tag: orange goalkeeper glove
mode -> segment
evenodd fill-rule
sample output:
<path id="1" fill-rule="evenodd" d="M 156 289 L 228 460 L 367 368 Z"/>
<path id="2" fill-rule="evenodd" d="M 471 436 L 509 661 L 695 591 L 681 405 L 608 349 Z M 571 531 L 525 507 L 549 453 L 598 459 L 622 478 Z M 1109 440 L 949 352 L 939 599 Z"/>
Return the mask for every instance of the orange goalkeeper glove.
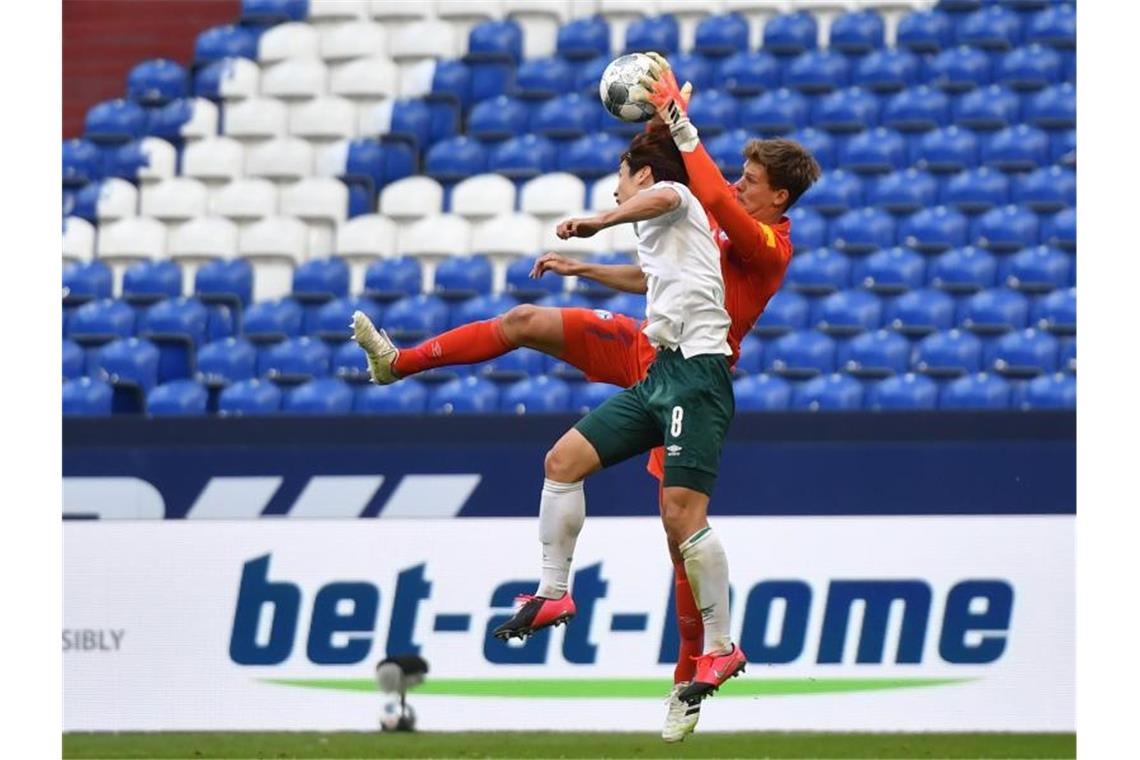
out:
<path id="1" fill-rule="evenodd" d="M 654 62 L 648 74 L 642 78 L 641 83 L 646 90 L 648 99 L 656 109 L 659 117 L 669 129 L 678 148 L 684 152 L 692 152 L 699 143 L 698 131 L 688 118 L 686 108 L 692 92 L 692 85 L 687 81 L 683 87 L 678 88 L 675 76 L 667 59 L 663 56 L 654 52 L 645 53 Z"/>

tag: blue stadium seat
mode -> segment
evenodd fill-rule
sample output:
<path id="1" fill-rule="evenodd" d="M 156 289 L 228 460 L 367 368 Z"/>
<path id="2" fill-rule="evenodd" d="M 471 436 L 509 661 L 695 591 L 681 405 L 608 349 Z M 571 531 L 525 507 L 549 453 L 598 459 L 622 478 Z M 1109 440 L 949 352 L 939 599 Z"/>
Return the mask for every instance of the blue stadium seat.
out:
<path id="1" fill-rule="evenodd" d="M 598 56 L 592 59 L 576 63 L 575 72 L 572 79 L 567 81 L 573 82 L 573 90 L 589 97 L 598 97 L 600 80 L 605 69 L 611 61 L 610 56 Z M 617 130 L 623 125 L 616 120 L 604 120 L 603 123 Z"/>
<path id="2" fill-rule="evenodd" d="M 921 54 L 936 53 L 951 46 L 954 40 L 954 30 L 953 23 L 947 14 L 939 11 L 917 11 L 908 14 L 899 21 L 897 32 L 897 46 L 913 53 Z"/>
<path id="3" fill-rule="evenodd" d="M 564 286 L 564 280 L 550 273 L 538 279 L 533 279 L 529 276 L 538 256 L 530 256 L 513 260 L 506 269 L 505 293 L 523 302 L 533 301 L 548 295 L 561 292 Z"/>
<path id="4" fill-rule="evenodd" d="M 796 206 L 789 211 L 786 215 L 791 222 L 790 238 L 796 251 L 805 252 L 823 246 L 827 241 L 827 222 L 821 214 L 809 208 Z"/>
<path id="5" fill-rule="evenodd" d="M 427 410 L 428 390 L 422 383 L 411 381 L 385 385 L 365 384 L 358 388 L 354 394 L 353 411 L 364 414 L 421 414 Z"/>
<path id="6" fill-rule="evenodd" d="M 1067 207 L 1075 206 L 1077 186 L 1075 171 L 1057 166 L 1049 166 L 1015 177 L 1013 188 L 1013 202 L 1024 205 L 1038 213 L 1053 213 Z"/>
<path id="7" fill-rule="evenodd" d="M 757 374 L 761 373 L 763 369 L 763 360 L 764 342 L 754 334 L 750 333 L 745 335 L 739 345 L 739 355 L 734 370 L 734 376 Z"/>
<path id="8" fill-rule="evenodd" d="M 908 164 L 906 139 L 896 130 L 877 127 L 854 135 L 840 149 L 839 162 L 840 168 L 863 175 L 886 174 L 903 168 Z"/>
<path id="9" fill-rule="evenodd" d="M 363 297 L 342 297 L 324 304 L 317 309 L 313 320 L 306 333 L 317 337 L 331 344 L 335 344 L 347 341 L 352 337 L 352 315 L 358 310 L 364 312 L 374 324 L 384 325 L 384 310 L 382 306 L 371 299 Z"/>
<path id="10" fill-rule="evenodd" d="M 1055 131 L 1051 137 L 1050 156 L 1051 160 L 1059 165 L 1076 169 L 1076 133 L 1075 129 Z"/>
<path id="11" fill-rule="evenodd" d="M 68 324 L 69 333 L 68 337 L 84 347 L 97 346 L 119 338 L 128 338 L 134 334 L 136 317 L 133 309 L 123 301 L 104 298 L 85 303 L 74 311 Z"/>
<path id="12" fill-rule="evenodd" d="M 83 376 L 84 372 L 85 359 L 83 350 L 75 341 L 64 338 L 62 341 L 62 375 L 64 380 L 74 379 Z"/>
<path id="13" fill-rule="evenodd" d="M 882 17 L 876 11 L 868 9 L 843 14 L 834 19 L 831 25 L 829 35 L 829 47 L 847 55 L 863 55 L 884 47 L 885 25 Z"/>
<path id="14" fill-rule="evenodd" d="M 970 332 L 955 329 L 930 334 L 920 340 L 915 347 L 912 359 L 912 370 L 937 378 L 958 377 L 964 375 L 980 372 L 982 364 L 982 341 Z"/>
<path id="15" fill-rule="evenodd" d="M 965 14 L 979 10 L 986 4 L 987 0 L 938 0 L 934 6 L 939 10 L 951 14 L 952 18 L 959 20 L 963 19 Z M 990 3 L 994 0 L 988 0 Z"/>
<path id="16" fill-rule="evenodd" d="M 583 60 L 610 53 L 610 26 L 602 15 L 576 18 L 562 25 L 557 32 L 556 49 L 559 56 L 568 60 Z"/>
<path id="17" fill-rule="evenodd" d="M 1077 404 L 1076 379 L 1070 375 L 1062 373 L 1056 373 L 1039 376 L 1027 383 L 1019 407 L 1024 410 L 1039 409 L 1075 409 Z"/>
<path id="18" fill-rule="evenodd" d="M 618 292 L 614 289 L 588 278 L 580 277 L 575 288 L 576 292 L 591 298 L 610 298 Z M 588 263 L 604 265 L 627 265 L 633 263 L 631 257 L 623 253 L 603 253 L 592 255 L 587 258 Z M 559 292 L 561 288 L 550 291 Z M 556 280 L 556 276 L 550 275 Z"/>
<path id="19" fill-rule="evenodd" d="M 798 207 L 811 209 L 828 216 L 836 216 L 863 205 L 864 187 L 863 181 L 857 174 L 839 169 L 824 173 L 798 201 Z M 882 205 L 874 202 L 870 196 L 867 202 L 872 205 Z M 873 189 L 879 182 L 871 182 Z"/>
<path id="20" fill-rule="evenodd" d="M 1001 410 L 1009 407 L 1011 396 L 1011 387 L 1007 381 L 996 375 L 983 372 L 961 377 L 951 381 L 940 389 L 939 408 L 959 410 Z"/>
<path id="21" fill-rule="evenodd" d="M 948 93 L 958 93 L 965 92 L 987 85 L 991 82 L 991 64 L 989 56 L 981 50 L 963 45 L 943 51 L 932 58 L 928 64 L 928 83 Z"/>
<path id="22" fill-rule="evenodd" d="M 1017 94 L 1002 85 L 993 84 L 964 94 L 958 97 L 955 102 L 953 120 L 955 124 L 961 127 L 976 130 L 996 130 L 1006 128 L 1019 123 L 1021 104 Z"/>
<path id="23" fill-rule="evenodd" d="M 123 273 L 122 290 L 122 299 L 134 305 L 149 305 L 168 298 L 178 298 L 182 290 L 182 271 L 173 260 L 159 260 L 157 261 L 143 261 L 132 265 Z"/>
<path id="24" fill-rule="evenodd" d="M 717 15 L 711 14 L 704 17 L 696 26 L 693 52 L 715 58 L 723 58 L 749 49 L 749 27 L 747 19 L 739 13 L 726 13 Z"/>
<path id="25" fill-rule="evenodd" d="M 817 99 L 811 116 L 813 126 L 834 133 L 844 134 L 861 132 L 878 124 L 880 103 L 878 98 L 870 92 L 859 87 L 853 87 L 825 95 Z M 757 112 L 762 106 L 777 105 L 762 102 L 765 95 L 755 102 Z M 764 124 L 764 117 L 758 112 L 753 121 Z M 772 125 L 778 125 L 780 120 L 776 118 Z M 749 126 L 744 121 L 742 117 L 742 125 Z"/>
<path id="26" fill-rule="evenodd" d="M 138 183 L 141 170 L 151 167 L 153 151 L 153 143 L 161 138 L 146 138 L 153 142 L 149 146 L 142 140 L 133 140 L 115 147 L 108 147 L 104 154 L 103 173 L 105 177 L 116 177 L 128 180 L 133 183 Z"/>
<path id="27" fill-rule="evenodd" d="M 805 127 L 796 130 L 786 136 L 790 140 L 797 142 L 810 152 L 823 169 L 830 170 L 834 168 L 837 162 L 837 144 L 839 140 L 823 130 L 812 127 Z M 751 138 L 744 130 L 739 131 Z M 824 176 L 833 172 L 826 172 Z"/>
<path id="28" fill-rule="evenodd" d="M 283 394 L 274 384 L 266 380 L 254 378 L 233 383 L 220 392 L 218 403 L 219 414 L 223 416 L 254 416 L 280 413 Z"/>
<path id="29" fill-rule="evenodd" d="M 566 89 L 566 83 L 574 81 L 576 71 L 573 65 L 559 57 L 552 56 L 527 60 L 521 63 L 517 71 L 514 90 L 510 93 L 517 97 L 527 99 L 547 99 L 562 94 Z"/>
<path id="30" fill-rule="evenodd" d="M 388 141 L 401 141 L 409 144 L 417 151 L 425 148 L 432 140 L 432 109 L 425 100 L 417 98 L 401 98 L 393 101 L 389 127 L 383 138 Z"/>
<path id="31" fill-rule="evenodd" d="M 213 27 L 204 31 L 197 36 L 194 49 L 194 61 L 198 66 L 224 58 L 240 57 L 256 61 L 258 56 L 259 31 L 254 27 L 232 24 Z"/>
<path id="32" fill-rule="evenodd" d="M 1025 121 L 1032 125 L 1045 130 L 1076 129 L 1076 96 L 1075 87 L 1070 83 L 1066 82 L 1048 87 L 1033 95 L 1024 106 Z"/>
<path id="33" fill-rule="evenodd" d="M 152 109 L 146 128 L 146 135 L 162 138 L 178 148 L 184 143 L 183 130 L 189 126 L 199 122 L 210 124 L 217 121 L 217 110 L 214 104 L 202 99 L 190 98 L 180 98 L 172 101 L 157 109 Z"/>
<path id="34" fill-rule="evenodd" d="M 646 306 L 646 297 L 640 294 L 626 293 L 620 293 L 605 300 L 601 307 L 615 314 L 620 314 L 640 320 L 645 318 Z"/>
<path id="35" fill-rule="evenodd" d="M 528 132 L 529 110 L 522 100 L 504 95 L 477 102 L 468 115 L 467 124 L 467 135 L 483 141 L 496 141 L 518 136 Z"/>
<path id="36" fill-rule="evenodd" d="M 1027 293 L 1046 293 L 1066 286 L 1070 280 L 1074 263 L 1071 257 L 1058 249 L 1043 245 L 1024 249 L 1005 259 L 999 269 L 999 277 L 1005 286 Z"/>
<path id="37" fill-rule="evenodd" d="M 828 50 L 812 50 L 799 55 L 789 63 L 784 73 L 784 84 L 791 89 L 807 94 L 827 93 L 848 86 L 850 78 L 850 63 L 842 54 Z"/>
<path id="38" fill-rule="evenodd" d="M 85 121 L 84 137 L 89 141 L 101 145 L 110 145 L 126 143 L 144 136 L 147 123 L 147 114 L 144 108 L 135 102 L 123 99 L 100 102 L 88 110 Z"/>
<path id="39" fill-rule="evenodd" d="M 322 258 L 312 259 L 301 264 L 293 271 L 292 282 L 292 297 L 301 303 L 322 304 L 337 298 L 343 298 L 348 295 L 349 283 L 349 268 L 343 259 L 333 256 Z"/>
<path id="40" fill-rule="evenodd" d="M 977 293 L 966 300 L 961 309 L 959 320 L 960 326 L 979 334 L 1001 334 L 1014 330 L 1022 329 L 1027 326 L 1029 302 L 1025 296 L 1015 291 L 1003 288 L 994 288 Z"/>
<path id="41" fill-rule="evenodd" d="M 1041 329 L 1046 330 L 1057 335 L 1075 335 L 1077 314 L 1076 309 L 1076 289 L 1072 287 L 1061 290 L 1057 290 L 1034 301 L 1031 312 L 1030 323 Z"/>
<path id="42" fill-rule="evenodd" d="M 718 86 L 716 70 L 711 59 L 697 53 L 682 53 L 671 58 L 670 63 L 679 84 L 689 81 L 693 84 L 694 91 L 698 93 L 712 89 Z"/>
<path id="43" fill-rule="evenodd" d="M 910 214 L 936 204 L 939 184 L 931 173 L 909 168 L 873 178 L 866 193 L 867 204 L 884 210 L 893 214 Z"/>
<path id="44" fill-rule="evenodd" d="M 820 331 L 835 336 L 850 336 L 869 330 L 877 329 L 880 325 L 882 317 L 882 305 L 879 298 L 872 293 L 862 290 L 847 290 L 831 294 L 825 298 L 819 306 L 817 327 Z"/>
<path id="45" fill-rule="evenodd" d="M 321 341 L 305 336 L 282 341 L 268 348 L 259 358 L 258 373 L 275 383 L 289 386 L 298 385 L 314 378 L 323 377 L 329 374 L 332 353 L 328 345 Z"/>
<path id="46" fill-rule="evenodd" d="M 271 343 L 299 336 L 302 330 L 303 316 L 302 306 L 292 299 L 285 298 L 277 300 L 260 302 L 253 305 L 243 315 L 243 333 L 246 338 L 255 343 Z"/>
<path id="47" fill-rule="evenodd" d="M 440 262 L 435 274 L 435 294 L 446 300 L 463 300 L 479 295 L 490 295 L 493 275 L 490 260 L 481 255 L 451 257 Z"/>
<path id="48" fill-rule="evenodd" d="M 218 259 L 209 262 L 200 267 L 195 274 L 195 295 L 204 303 L 210 304 L 217 303 L 228 305 L 232 309 L 239 311 L 249 306 L 252 300 L 253 277 L 251 264 L 246 259 L 236 259 L 228 260 Z"/>
<path id="49" fill-rule="evenodd" d="M 294 21 L 303 21 L 308 17 L 309 5 L 308 0 L 242 0 L 240 14 L 241 21 L 245 24 L 259 26 L 267 26 Z"/>
<path id="50" fill-rule="evenodd" d="M 496 382 L 514 382 L 530 377 L 535 377 L 542 374 L 546 359 L 545 355 L 535 350 L 527 348 L 518 348 L 484 362 L 476 367 L 476 375 Z"/>
<path id="51" fill-rule="evenodd" d="M 849 254 L 861 254 L 892 246 L 895 241 L 896 223 L 894 218 L 887 212 L 877 208 L 866 207 L 848 212 L 840 216 L 832 223 L 830 232 L 832 240 L 831 244 L 836 250 Z"/>
<path id="52" fill-rule="evenodd" d="M 1067 373 L 1076 374 L 1076 337 L 1067 337 L 1060 340 L 1059 359 L 1059 364 Z"/>
<path id="53" fill-rule="evenodd" d="M 926 262 L 922 255 L 908 248 L 898 246 L 877 251 L 854 265 L 851 279 L 854 286 L 861 287 L 882 295 L 894 295 L 922 287 L 925 278 Z"/>
<path id="54" fill-rule="evenodd" d="M 838 350 L 837 361 L 840 370 L 857 377 L 872 378 L 888 377 L 894 374 L 907 372 L 910 353 L 910 344 L 906 338 L 894 331 L 879 329 L 858 335 L 840 346 Z"/>
<path id="55" fill-rule="evenodd" d="M 820 376 L 799 384 L 794 388 L 790 408 L 794 410 L 819 411 L 840 411 L 857 410 L 862 406 L 863 386 L 859 381 L 848 375 L 835 373 Z"/>
<path id="56" fill-rule="evenodd" d="M 786 134 L 806 125 L 809 113 L 809 101 L 802 95 L 790 89 L 781 87 L 745 101 L 739 111 L 739 123 L 741 127 L 759 133 L 763 136 L 770 136 Z"/>
<path id="57" fill-rule="evenodd" d="M 968 219 L 963 214 L 952 207 L 944 206 L 938 206 L 918 211 L 903 221 L 899 229 L 899 239 L 901 243 L 923 253 L 936 253 L 965 245 L 968 239 L 969 227 Z"/>
<path id="58" fill-rule="evenodd" d="M 362 385 L 370 382 L 366 356 L 362 348 L 353 340 L 345 340 L 334 347 L 332 355 L 330 369 L 331 375 L 353 385 Z"/>
<path id="59" fill-rule="evenodd" d="M 601 405 L 605 400 L 622 390 L 616 386 L 603 383 L 576 383 L 571 386 L 570 410 L 577 413 L 586 414 Z M 737 409 L 741 408 L 738 395 L 737 400 Z"/>
<path id="60" fill-rule="evenodd" d="M 793 256 L 786 273 L 784 286 L 796 292 L 812 295 L 825 295 L 848 288 L 850 281 L 850 260 L 845 256 L 827 247 L 820 247 Z"/>
<path id="61" fill-rule="evenodd" d="M 352 389 L 342 380 L 335 378 L 321 378 L 306 382 L 286 393 L 284 399 L 283 412 L 291 414 L 318 415 L 349 414 L 352 410 L 354 397 Z"/>
<path id="62" fill-rule="evenodd" d="M 590 300 L 579 294 L 573 293 L 559 293 L 546 296 L 534 302 L 535 306 L 554 308 L 593 308 L 594 306 Z"/>
<path id="63" fill-rule="evenodd" d="M 790 405 L 792 393 L 792 384 L 778 376 L 763 373 L 744 377 L 733 382 L 737 411 L 785 411 Z"/>
<path id="64" fill-rule="evenodd" d="M 668 14 L 642 17 L 632 20 L 625 31 L 624 53 L 654 51 L 670 57 L 679 50 L 680 27 L 675 17 Z"/>
<path id="65" fill-rule="evenodd" d="M 498 410 L 499 390 L 495 384 L 488 380 L 474 377 L 465 377 L 440 384 L 431 391 L 427 403 L 427 411 L 440 414 L 491 413 Z"/>
<path id="66" fill-rule="evenodd" d="M 221 388 L 236 382 L 254 378 L 257 373 L 257 351 L 253 344 L 243 338 L 227 338 L 206 344 L 197 353 L 197 367 L 193 378 L 207 388 Z"/>
<path id="67" fill-rule="evenodd" d="M 392 339 L 399 345 L 408 345 L 440 332 L 447 328 L 448 312 L 446 303 L 437 297 L 429 295 L 407 296 L 395 302 L 389 307 L 385 317 L 384 327 Z"/>
<path id="68" fill-rule="evenodd" d="M 742 169 L 744 147 L 754 137 L 746 130 L 737 128 L 712 137 L 704 142 L 706 149 L 728 181 L 734 181 L 740 176 Z"/>
<path id="69" fill-rule="evenodd" d="M 941 202 L 967 214 L 976 214 L 1008 204 L 1010 196 L 1010 180 L 1003 172 L 983 166 L 966 170 L 949 178 L 942 190 Z"/>
<path id="70" fill-rule="evenodd" d="M 904 335 L 915 337 L 924 336 L 935 331 L 948 329 L 953 326 L 955 314 L 955 303 L 952 297 L 940 291 L 929 289 L 919 289 L 905 293 L 887 304 L 883 318 L 883 325 Z"/>
<path id="71" fill-rule="evenodd" d="M 918 83 L 920 64 L 919 57 L 904 49 L 884 49 L 877 50 L 862 57 L 855 67 L 852 79 L 853 84 L 869 91 L 882 94 L 899 92 Z"/>
<path id="72" fill-rule="evenodd" d="M 778 15 L 765 23 L 763 30 L 763 41 L 762 48 L 778 56 L 794 56 L 816 48 L 818 32 L 815 17 L 807 11 L 798 12 Z"/>
<path id="73" fill-rule="evenodd" d="M 952 125 L 933 130 L 921 136 L 917 142 L 913 158 L 916 167 L 936 173 L 958 173 L 971 168 L 977 164 L 978 148 L 978 141 L 973 133 L 957 126 Z"/>
<path id="74" fill-rule="evenodd" d="M 65 266 L 62 275 L 63 301 L 65 305 L 78 305 L 99 299 L 107 299 L 111 298 L 113 277 L 111 270 L 103 261 L 93 260 L 89 262 L 72 264 Z"/>
<path id="75" fill-rule="evenodd" d="M 420 263 L 409 255 L 395 258 L 382 259 L 372 264 L 366 269 L 363 294 L 367 297 L 385 303 L 397 300 L 406 296 L 418 295 L 422 290 L 422 272 Z"/>
<path id="76" fill-rule="evenodd" d="M 788 288 L 781 288 L 770 300 L 752 329 L 752 332 L 763 337 L 775 337 L 807 328 L 809 317 L 809 304 L 807 298 Z"/>
<path id="77" fill-rule="evenodd" d="M 947 251 L 937 256 L 930 264 L 928 284 L 932 287 L 954 294 L 969 294 L 992 287 L 996 284 L 997 270 L 997 262 L 994 256 L 986 250 L 971 246 L 964 246 Z"/>
<path id="78" fill-rule="evenodd" d="M 495 295 L 483 295 L 474 297 L 453 309 L 448 327 L 452 328 L 463 324 L 495 318 L 504 314 L 519 303 L 516 299 L 507 294 L 499 294 Z"/>
<path id="79" fill-rule="evenodd" d="M 509 139 L 494 147 L 489 157 L 488 170 L 518 181 L 526 180 L 555 170 L 558 154 L 553 143 L 545 137 L 531 134 Z"/>
<path id="80" fill-rule="evenodd" d="M 995 73 L 995 81 L 1015 91 L 1037 91 L 1062 81 L 1062 57 L 1053 49 L 1036 44 L 1032 44 L 1012 50 L 1002 56 Z"/>
<path id="81" fill-rule="evenodd" d="M 834 339 L 814 330 L 802 330 L 783 335 L 766 346 L 765 355 L 766 368 L 769 372 L 790 378 L 808 378 L 824 373 L 832 373 L 835 369 L 836 345 Z"/>
<path id="82" fill-rule="evenodd" d="M 76 378 L 63 382 L 62 397 L 62 416 L 106 416 L 112 413 L 112 390 L 109 384 L 100 379 L 94 379 L 87 377 Z"/>
<path id="83" fill-rule="evenodd" d="M 719 68 L 724 90 L 737 97 L 745 97 L 757 95 L 767 91 L 777 89 L 782 85 L 783 69 L 779 59 L 765 51 L 743 51 L 726 58 Z"/>
<path id="84" fill-rule="evenodd" d="M 488 158 L 485 148 L 477 141 L 469 137 L 461 135 L 437 143 L 428 150 L 425 161 L 425 174 L 441 182 L 455 182 L 486 171 Z"/>
<path id="85" fill-rule="evenodd" d="M 553 413 L 570 411 L 571 393 L 570 385 L 562 380 L 543 375 L 518 381 L 503 389 L 500 402 L 500 411 L 516 414 Z"/>
<path id="86" fill-rule="evenodd" d="M 972 13 L 964 18 L 958 28 L 957 36 L 958 42 L 991 51 L 1001 51 L 1010 50 L 1021 44 L 1022 36 L 1021 22 L 1017 13 L 1005 7 L 994 4 Z"/>
<path id="87" fill-rule="evenodd" d="M 84 139 L 63 140 L 62 147 L 62 183 L 64 187 L 79 187 L 102 178 L 102 163 L 101 152 L 94 142 Z"/>
<path id="88" fill-rule="evenodd" d="M 181 379 L 165 383 L 154 388 L 146 395 L 145 412 L 151 416 L 199 416 L 207 414 L 209 393 L 200 383 L 189 379 Z"/>
<path id="89" fill-rule="evenodd" d="M 1050 145 L 1048 135 L 1040 129 L 1023 124 L 1002 129 L 983 141 L 981 159 L 984 164 L 1006 172 L 1020 172 L 1029 171 L 1049 163 Z"/>
<path id="90" fill-rule="evenodd" d="M 1034 15 L 1029 24 L 1026 37 L 1027 41 L 1051 46 L 1058 49 L 1067 50 L 1076 49 L 1076 13 L 1074 4 L 1056 4 Z"/>
<path id="91" fill-rule="evenodd" d="M 889 96 L 881 112 L 880 124 L 904 132 L 924 132 L 949 123 L 951 102 L 949 96 L 937 89 L 926 85 L 919 85 Z"/>
<path id="92" fill-rule="evenodd" d="M 887 410 L 932 410 L 937 408 L 939 391 L 937 383 L 924 375 L 906 373 L 882 380 L 871 385 L 866 392 L 865 408 L 876 411 Z"/>
<path id="93" fill-rule="evenodd" d="M 521 26 L 515 20 L 489 20 L 478 24 L 469 31 L 466 59 L 468 63 L 485 61 L 518 63 L 523 57 L 523 34 Z M 476 102 L 481 98 L 475 97 Z"/>
<path id="94" fill-rule="evenodd" d="M 144 314 L 139 325 L 139 335 L 149 339 L 159 348 L 161 355 L 158 378 L 162 382 L 189 377 L 194 373 L 196 348 L 205 343 L 208 337 L 209 311 L 201 302 L 192 298 L 173 298 L 154 305 Z"/>
<path id="95" fill-rule="evenodd" d="M 1075 208 L 1067 208 L 1045 219 L 1040 228 L 1040 240 L 1044 244 L 1056 247 L 1072 252 L 1076 251 L 1076 213 Z"/>
<path id="96" fill-rule="evenodd" d="M 692 122 L 698 129 L 702 135 L 715 136 L 736 128 L 738 121 L 738 108 L 736 98 L 718 90 L 709 90 L 695 94 L 688 108 L 689 116 Z"/>
<path id="97" fill-rule="evenodd" d="M 174 99 L 188 96 L 188 76 L 186 70 L 175 61 L 159 58 L 144 61 L 136 65 L 128 74 L 126 93 L 129 99 L 145 107 L 161 106 Z"/>
<path id="98" fill-rule="evenodd" d="M 1010 204 L 987 211 L 975 220 L 971 227 L 970 236 L 975 245 L 997 252 L 1014 251 L 1034 245 L 1038 242 L 1039 221 L 1036 215 L 1024 207 Z"/>
<path id="99" fill-rule="evenodd" d="M 584 178 L 597 178 L 617 171 L 621 156 L 628 146 L 628 142 L 607 134 L 594 134 L 574 140 L 567 149 L 559 151 L 557 156 L 558 170 L 572 173 Z"/>
<path id="100" fill-rule="evenodd" d="M 1026 378 L 1053 372 L 1057 369 L 1058 349 L 1058 340 L 1048 333 L 1031 328 L 1012 331 L 996 339 L 985 348 L 984 359 L 986 367 L 1006 377 L 1017 378 Z"/>
<path id="101" fill-rule="evenodd" d="M 113 341 L 100 348 L 96 358 L 96 375 L 105 379 L 113 388 L 112 411 L 116 413 L 138 413 L 143 411 L 146 394 L 159 383 L 159 349 L 149 341 L 136 338 L 126 338 Z"/>

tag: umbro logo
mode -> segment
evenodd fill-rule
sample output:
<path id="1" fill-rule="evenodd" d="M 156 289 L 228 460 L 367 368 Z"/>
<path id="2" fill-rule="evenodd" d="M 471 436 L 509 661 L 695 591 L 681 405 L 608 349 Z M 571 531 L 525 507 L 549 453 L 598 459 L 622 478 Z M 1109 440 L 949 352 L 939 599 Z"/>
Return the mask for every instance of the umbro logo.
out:
<path id="1" fill-rule="evenodd" d="M 667 455 L 670 456 L 677 456 L 681 452 L 683 447 L 676 444 L 672 444 L 666 447 Z"/>

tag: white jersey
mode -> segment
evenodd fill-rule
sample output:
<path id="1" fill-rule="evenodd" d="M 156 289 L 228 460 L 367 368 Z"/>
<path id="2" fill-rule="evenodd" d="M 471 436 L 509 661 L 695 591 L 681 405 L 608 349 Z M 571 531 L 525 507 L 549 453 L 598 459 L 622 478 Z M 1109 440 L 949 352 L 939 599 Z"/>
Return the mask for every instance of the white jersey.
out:
<path id="1" fill-rule="evenodd" d="M 680 204 L 672 211 L 650 220 L 634 223 L 638 241 L 637 257 L 647 281 L 646 324 L 643 331 L 653 346 L 660 348 L 679 348 L 685 358 L 702 354 L 732 354 L 727 341 L 730 319 L 724 307 L 724 285 L 720 265 L 720 252 L 711 235 L 707 215 L 700 203 L 686 186 L 673 182 L 658 182 L 642 191 L 670 188 L 680 196 Z"/>

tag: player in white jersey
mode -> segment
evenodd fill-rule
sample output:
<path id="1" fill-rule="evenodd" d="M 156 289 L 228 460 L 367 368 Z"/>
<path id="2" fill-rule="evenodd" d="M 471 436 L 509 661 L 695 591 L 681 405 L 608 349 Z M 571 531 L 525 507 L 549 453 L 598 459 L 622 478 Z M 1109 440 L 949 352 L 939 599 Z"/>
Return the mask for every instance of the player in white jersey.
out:
<path id="1" fill-rule="evenodd" d="M 635 137 L 620 163 L 616 208 L 592 217 L 567 220 L 558 226 L 559 237 L 589 237 L 610 226 L 633 222 L 638 238 L 637 258 L 648 283 L 645 334 L 657 353 L 644 380 L 610 398 L 569 430 L 546 455 L 539 527 L 542 547 L 542 578 L 536 594 L 525 596 L 517 613 L 494 632 L 499 638 L 525 637 L 543 628 L 567 622 L 577 611 L 567 588 L 573 551 L 585 517 L 583 479 L 600 469 L 663 445 L 665 460 L 661 510 L 666 533 L 680 549 L 704 626 L 706 650 L 698 660 L 696 675 L 679 698 L 694 705 L 745 668 L 745 657 L 729 636 L 728 573 L 724 548 L 708 526 L 707 513 L 724 438 L 735 407 L 728 358 L 731 353 L 727 340 L 730 319 L 724 307 L 724 284 L 720 268 L 720 252 L 709 231 L 707 214 L 686 186 L 687 174 L 679 152 L 668 135 L 645 133 Z"/>

